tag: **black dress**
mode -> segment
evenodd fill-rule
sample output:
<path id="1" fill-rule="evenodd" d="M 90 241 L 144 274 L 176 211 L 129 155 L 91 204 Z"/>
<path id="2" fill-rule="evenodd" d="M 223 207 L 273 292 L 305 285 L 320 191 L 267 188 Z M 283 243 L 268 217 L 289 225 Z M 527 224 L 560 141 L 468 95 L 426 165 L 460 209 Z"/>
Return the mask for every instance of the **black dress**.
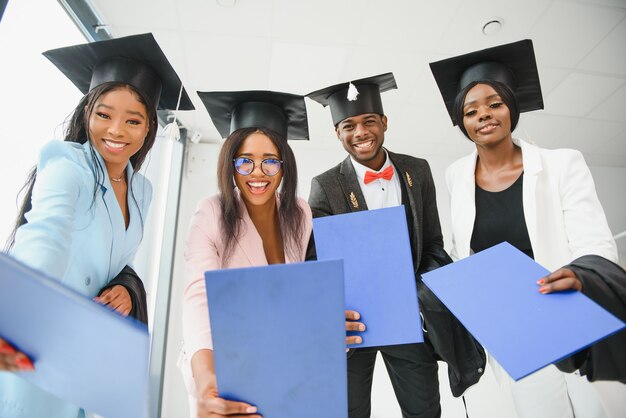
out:
<path id="1" fill-rule="evenodd" d="M 477 184 L 475 190 L 475 200 L 476 214 L 470 246 L 473 252 L 478 252 L 506 241 L 530 257 L 534 258 L 530 240 L 524 216 L 523 205 L 523 172 L 514 183 L 506 189 L 498 192 L 491 192 L 481 189 Z"/>

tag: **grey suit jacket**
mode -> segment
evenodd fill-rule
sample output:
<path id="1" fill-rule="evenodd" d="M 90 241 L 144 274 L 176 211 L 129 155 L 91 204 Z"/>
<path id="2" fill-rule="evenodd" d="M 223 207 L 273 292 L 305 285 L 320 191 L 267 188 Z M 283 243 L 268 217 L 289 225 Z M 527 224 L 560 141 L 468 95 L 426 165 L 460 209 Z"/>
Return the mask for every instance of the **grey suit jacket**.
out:
<path id="1" fill-rule="evenodd" d="M 450 258 L 443 248 L 443 242 L 436 202 L 435 188 L 430 169 L 426 160 L 387 151 L 390 159 L 401 181 L 402 199 L 407 215 L 417 288 L 427 336 L 438 358 L 448 363 L 451 390 L 454 396 L 459 396 L 470 386 L 478 381 L 484 371 L 486 358 L 483 349 L 449 311 L 421 281 L 421 274 L 451 262 Z M 344 161 L 327 171 L 313 178 L 309 201 L 314 218 L 363 210 L 368 209 L 349 155 Z M 312 239 L 306 259 L 315 259 L 314 241 Z"/>

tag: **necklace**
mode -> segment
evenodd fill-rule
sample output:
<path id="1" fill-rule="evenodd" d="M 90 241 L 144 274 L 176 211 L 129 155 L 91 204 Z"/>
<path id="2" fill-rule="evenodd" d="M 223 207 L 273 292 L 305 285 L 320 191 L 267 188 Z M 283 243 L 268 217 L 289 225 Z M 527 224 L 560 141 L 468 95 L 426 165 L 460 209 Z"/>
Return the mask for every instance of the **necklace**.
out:
<path id="1" fill-rule="evenodd" d="M 121 182 L 123 179 L 123 175 L 118 178 L 110 177 L 110 181 L 111 180 L 114 182 Z"/>

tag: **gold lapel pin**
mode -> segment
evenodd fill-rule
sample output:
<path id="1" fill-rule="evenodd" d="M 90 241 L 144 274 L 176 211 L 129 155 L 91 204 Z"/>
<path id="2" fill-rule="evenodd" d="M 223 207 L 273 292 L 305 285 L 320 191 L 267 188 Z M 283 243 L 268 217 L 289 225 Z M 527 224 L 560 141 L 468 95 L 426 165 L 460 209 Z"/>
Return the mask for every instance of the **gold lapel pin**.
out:
<path id="1" fill-rule="evenodd" d="M 412 187 L 413 185 L 412 179 L 409 173 L 407 172 L 405 172 L 405 174 L 409 187 Z"/>
<path id="2" fill-rule="evenodd" d="M 358 202 L 354 193 L 355 192 L 351 192 L 350 195 L 350 200 L 354 208 L 358 208 L 359 206 Z"/>

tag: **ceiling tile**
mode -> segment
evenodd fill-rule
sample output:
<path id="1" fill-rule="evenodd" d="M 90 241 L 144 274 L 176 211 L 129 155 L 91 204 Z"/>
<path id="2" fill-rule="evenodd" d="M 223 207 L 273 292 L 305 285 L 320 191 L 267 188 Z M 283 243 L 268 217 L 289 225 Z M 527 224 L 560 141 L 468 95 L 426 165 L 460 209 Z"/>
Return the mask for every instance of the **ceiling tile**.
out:
<path id="1" fill-rule="evenodd" d="M 602 155 L 617 155 L 626 157 L 626 126 L 621 132 L 621 133 L 611 140 L 607 142 L 604 146 L 598 148 L 596 153 Z"/>
<path id="2" fill-rule="evenodd" d="M 571 2 L 555 1 L 538 22 L 531 33 L 539 65 L 561 68 L 574 68 L 615 26 L 624 17 L 624 13 L 603 7 L 597 7 L 585 4 Z"/>
<path id="3" fill-rule="evenodd" d="M 410 141 L 437 141 L 448 138 L 457 138 L 460 131 L 457 127 L 453 126 L 442 102 L 440 106 L 430 106 L 426 104 L 403 104 L 394 109 L 395 113 L 391 113 L 386 107 L 386 111 L 390 119 L 390 124 L 394 125 L 397 129 L 398 135 L 406 136 L 409 132 L 411 137 L 415 137 Z"/>
<path id="4" fill-rule="evenodd" d="M 601 5 L 613 7 L 618 7 L 624 9 L 626 9 L 626 1 L 622 0 L 579 0 L 585 3 L 596 5 Z"/>
<path id="5" fill-rule="evenodd" d="M 464 3 L 460 0 L 451 0 L 431 2 L 408 0 L 397 0 L 387 2 L 371 1 L 369 7 L 360 24 L 360 33 L 356 40 L 359 45 L 366 46 L 380 46 L 386 48 L 401 48 L 412 51 L 432 49 L 433 41 L 439 40 L 446 31 L 459 4 Z M 378 53 L 379 51 L 370 49 L 370 60 L 373 53 Z"/>
<path id="6" fill-rule="evenodd" d="M 392 47 L 382 49 L 376 52 L 376 59 L 372 59 L 371 47 L 358 47 L 350 48 L 341 77 L 336 83 L 351 80 L 358 79 L 388 72 L 393 72 L 398 88 L 394 92 L 394 96 L 401 100 L 407 100 L 417 91 L 416 84 L 423 79 L 429 82 L 432 78 L 432 74 L 423 72 L 428 68 L 425 54 L 420 53 L 410 52 Z"/>
<path id="7" fill-rule="evenodd" d="M 361 0 L 344 0 L 340 1 L 330 0 L 302 1 L 284 0 L 274 0 L 272 36 L 276 39 L 288 41 L 300 41 L 320 43 L 345 44 L 353 44 L 357 39 L 364 14 L 367 9 L 367 3 Z M 381 22 L 377 22 L 377 26 L 381 27 Z"/>
<path id="8" fill-rule="evenodd" d="M 538 69 L 541 87 L 544 98 L 559 84 L 563 81 L 570 72 L 570 71 L 561 69 L 546 67 L 538 65 Z"/>
<path id="9" fill-rule="evenodd" d="M 605 100 L 617 89 L 624 83 L 624 80 L 611 77 L 607 77 L 578 73 L 572 73 L 548 95 L 544 98 L 545 108 L 548 113 L 558 114 L 572 116 L 584 116 Z"/>
<path id="10" fill-rule="evenodd" d="M 626 97 L 626 83 L 624 83 L 620 89 L 619 89 L 593 110 L 589 115 L 589 117 L 602 120 L 608 120 L 620 122 L 626 122 L 626 113 L 625 109 Z"/>
<path id="11" fill-rule="evenodd" d="M 571 148 L 579 150 L 584 153 L 590 153 L 599 152 L 602 147 L 608 143 L 620 133 L 626 129 L 626 124 L 622 123 L 607 122 L 585 119 L 583 119 L 571 124 L 556 136 L 556 140 L 550 145 L 555 148 Z"/>
<path id="12" fill-rule="evenodd" d="M 153 29 L 175 29 L 180 28 L 179 11 L 179 3 L 166 0 L 153 0 L 147 4 L 142 1 L 96 1 L 92 2 L 98 14 L 107 25 L 112 27 L 113 31 L 117 32 L 117 27 L 135 27 L 142 24 L 149 25 Z"/>
<path id="13" fill-rule="evenodd" d="M 438 41 L 436 50 L 451 56 L 465 53 L 527 38 L 529 29 L 537 20 L 550 3 L 544 0 L 514 1 L 515 2 L 483 0 L 469 1 L 462 2 L 457 9 L 449 26 Z M 498 18 L 503 24 L 500 30 L 491 36 L 487 36 L 482 33 L 483 25 L 494 18 Z"/>
<path id="14" fill-rule="evenodd" d="M 523 113 L 520 117 L 520 121 L 516 129 L 513 133 L 513 137 L 518 137 L 546 148 L 555 148 L 554 143 L 566 132 L 570 132 L 573 126 L 578 122 L 578 118 L 567 117 L 547 114 L 541 111 Z"/>
<path id="15" fill-rule="evenodd" d="M 586 70 L 619 75 L 626 76 L 626 53 L 616 53 L 616 51 L 624 50 L 626 42 L 626 18 L 578 65 L 578 68 Z"/>
<path id="16" fill-rule="evenodd" d="M 587 154 L 583 156 L 589 166 L 598 166 L 621 167 L 626 167 L 626 156 L 619 155 L 613 154 Z"/>
<path id="17" fill-rule="evenodd" d="M 269 88 L 271 89 L 299 94 L 305 94 L 318 89 L 344 81 L 341 77 L 343 68 L 348 55 L 348 50 L 342 46 L 326 46 L 280 41 L 272 42 L 270 64 L 270 77 Z M 333 63 L 333 65 L 319 65 L 319 63 Z"/>
<path id="18" fill-rule="evenodd" d="M 180 4 L 181 29 L 192 31 L 202 31 L 221 35 L 252 36 L 263 36 L 270 37 L 272 28 L 272 0 L 238 1 L 234 7 L 223 7 L 213 0 L 183 0 L 171 3 Z M 134 3 L 134 1 L 128 1 L 127 3 Z"/>
<path id="19" fill-rule="evenodd" d="M 207 91 L 216 90 L 230 90 L 267 89 L 269 81 L 269 63 L 271 47 L 270 40 L 263 38 L 213 35 L 202 32 L 194 32 L 186 31 L 184 35 L 184 52 L 187 60 L 188 76 L 189 81 L 199 90 Z"/>

